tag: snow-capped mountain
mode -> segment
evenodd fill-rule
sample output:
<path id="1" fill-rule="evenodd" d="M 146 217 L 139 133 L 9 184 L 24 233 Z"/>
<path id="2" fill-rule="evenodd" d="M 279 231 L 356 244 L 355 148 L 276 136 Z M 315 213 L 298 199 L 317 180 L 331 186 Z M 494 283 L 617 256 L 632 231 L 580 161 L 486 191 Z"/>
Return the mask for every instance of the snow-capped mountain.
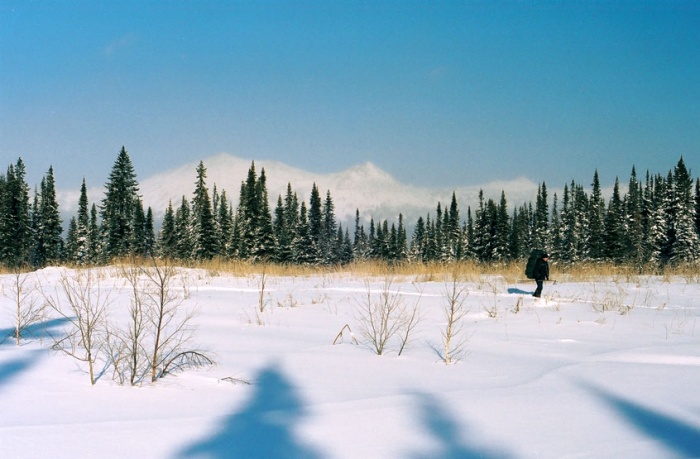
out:
<path id="1" fill-rule="evenodd" d="M 386 219 L 390 222 L 397 221 L 399 213 L 403 214 L 405 223 L 412 226 L 419 216 L 433 215 L 439 201 L 445 209 L 450 204 L 452 193 L 456 194 L 462 219 L 466 219 L 467 206 L 477 206 L 479 190 L 483 190 L 485 197 L 499 201 L 501 191 L 505 191 L 509 206 L 509 211 L 525 202 L 535 201 L 538 184 L 526 178 L 455 188 L 431 188 L 411 186 L 399 182 L 393 177 L 369 161 L 340 172 L 325 174 L 315 174 L 277 161 L 255 160 L 256 175 L 265 170 L 271 210 L 276 206 L 278 196 L 286 194 L 287 184 L 291 185 L 301 201 L 308 202 L 312 187 L 315 182 L 322 198 L 330 191 L 334 203 L 337 220 L 345 225 L 354 221 L 356 208 L 363 220 L 368 222 L 371 216 L 376 222 Z M 183 196 L 190 201 L 195 188 L 196 170 L 199 160 L 157 174 L 140 181 L 140 191 L 145 207 L 152 207 L 156 222 L 159 223 L 170 200 L 177 209 Z M 211 192 L 215 185 L 219 193 L 225 190 L 229 202 L 237 205 L 241 183 L 245 180 L 252 161 L 225 153 L 202 159 L 207 172 L 206 182 Z M 65 221 L 77 212 L 79 193 L 75 191 L 58 191 L 58 197 Z M 104 186 L 88 189 L 89 202 L 99 204 L 103 197 Z"/>

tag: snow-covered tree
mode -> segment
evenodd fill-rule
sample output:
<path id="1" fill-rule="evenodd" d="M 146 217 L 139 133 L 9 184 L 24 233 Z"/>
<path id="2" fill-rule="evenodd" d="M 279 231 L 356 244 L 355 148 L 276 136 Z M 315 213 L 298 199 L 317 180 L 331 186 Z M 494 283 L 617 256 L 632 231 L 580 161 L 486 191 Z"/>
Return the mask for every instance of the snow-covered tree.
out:
<path id="1" fill-rule="evenodd" d="M 108 259 L 126 255 L 132 252 L 134 213 L 140 198 L 138 194 L 139 189 L 134 168 L 126 150 L 122 147 L 114 164 L 106 185 L 105 197 L 102 201 L 101 213 L 105 255 Z"/>

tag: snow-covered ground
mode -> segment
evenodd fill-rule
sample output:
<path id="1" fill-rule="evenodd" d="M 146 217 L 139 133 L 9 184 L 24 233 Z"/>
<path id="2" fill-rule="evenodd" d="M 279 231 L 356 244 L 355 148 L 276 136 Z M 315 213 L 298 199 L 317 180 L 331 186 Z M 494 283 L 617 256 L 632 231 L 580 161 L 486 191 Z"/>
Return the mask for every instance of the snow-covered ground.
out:
<path id="1" fill-rule="evenodd" d="M 182 372 L 136 387 L 117 385 L 108 371 L 91 387 L 84 363 L 50 348 L 66 323 L 50 316 L 20 347 L 7 337 L 0 346 L 0 457 L 5 458 L 384 458 L 639 458 L 700 457 L 700 286 L 696 279 L 645 277 L 637 279 L 546 284 L 543 299 L 531 298 L 534 282 L 508 283 L 496 275 L 466 282 L 463 306 L 469 310 L 459 337 L 467 339 L 461 361 L 447 366 L 442 361 L 448 282 L 423 282 L 410 277 L 369 278 L 347 273 L 306 277 L 267 277 L 264 292 L 265 312 L 259 314 L 261 276 L 234 277 L 193 270 L 185 272 L 188 288 L 181 309 L 197 309 L 195 343 L 215 358 L 216 366 Z M 379 356 L 362 343 L 361 307 L 367 304 L 368 288 L 376 305 L 387 286 L 391 296 L 409 309 L 418 304 L 421 317 L 400 357 L 396 340 L 389 343 L 387 354 Z M 116 322 L 126 317 L 131 292 L 115 268 L 104 268 L 99 288 L 110 293 L 110 319 Z M 4 337 L 13 332 L 13 275 L 3 275 L 0 302 L 0 331 Z M 40 282 L 42 291 L 54 295 L 63 269 L 49 268 L 30 275 L 28 282 Z M 361 344 L 355 345 L 346 324 Z M 229 377 L 252 383 L 235 383 Z"/>

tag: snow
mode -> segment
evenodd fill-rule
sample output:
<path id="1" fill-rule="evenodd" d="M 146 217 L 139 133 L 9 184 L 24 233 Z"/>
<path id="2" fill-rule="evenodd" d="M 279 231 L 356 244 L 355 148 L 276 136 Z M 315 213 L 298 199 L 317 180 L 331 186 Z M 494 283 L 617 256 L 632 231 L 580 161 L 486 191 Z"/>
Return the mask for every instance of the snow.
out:
<path id="1" fill-rule="evenodd" d="M 463 326 L 467 352 L 457 364 L 446 365 L 440 360 L 447 283 L 399 275 L 391 279 L 391 291 L 407 306 L 419 305 L 421 318 L 402 356 L 396 355 L 397 343 L 389 343 L 391 352 L 377 357 L 367 346 L 354 344 L 347 330 L 334 346 L 334 339 L 346 324 L 361 341 L 358 311 L 370 289 L 376 297 L 386 286 L 387 279 L 348 273 L 290 277 L 268 276 L 265 285 L 265 311 L 259 315 L 260 275 L 236 276 L 189 269 L 185 274 L 189 286 L 181 309 L 197 309 L 196 343 L 216 359 L 216 366 L 185 371 L 135 387 L 117 385 L 107 372 L 91 387 L 84 363 L 49 349 L 65 323 L 52 317 L 19 347 L 8 337 L 0 345 L 0 449 L 3 458 L 242 458 L 465 458 L 700 457 L 700 322 L 700 284 L 697 279 L 648 277 L 547 283 L 542 299 L 531 298 L 534 282 L 508 282 L 499 276 L 484 276 L 465 282 L 467 315 Z M 110 320 L 124 319 L 129 302 L 129 288 L 113 268 L 102 268 L 101 289 L 110 290 Z M 13 331 L 13 303 L 9 296 L 14 276 L 3 274 L 0 325 L 4 337 Z M 45 292 L 54 293 L 64 268 L 50 268 L 31 274 Z"/>

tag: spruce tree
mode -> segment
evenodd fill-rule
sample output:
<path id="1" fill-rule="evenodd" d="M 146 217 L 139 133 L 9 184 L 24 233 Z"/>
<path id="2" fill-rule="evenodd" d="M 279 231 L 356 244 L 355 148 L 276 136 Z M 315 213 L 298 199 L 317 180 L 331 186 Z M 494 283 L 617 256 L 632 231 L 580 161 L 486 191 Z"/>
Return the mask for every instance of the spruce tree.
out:
<path id="1" fill-rule="evenodd" d="M 231 233 L 233 225 L 233 220 L 232 211 L 226 195 L 225 189 L 221 194 L 219 198 L 218 208 L 214 208 L 216 214 L 219 254 L 225 258 L 229 257 L 231 240 Z"/>
<path id="2" fill-rule="evenodd" d="M 293 249 L 297 264 L 305 265 L 317 263 L 316 252 L 314 248 L 309 226 L 306 204 L 302 200 L 297 226 L 294 232 Z"/>
<path id="3" fill-rule="evenodd" d="M 218 252 L 218 241 L 216 226 L 208 190 L 206 184 L 206 168 L 201 160 L 196 170 L 197 177 L 194 194 L 191 205 L 191 219 L 192 255 L 195 260 L 208 260 L 213 258 Z"/>
<path id="4" fill-rule="evenodd" d="M 90 232 L 89 202 L 88 201 L 86 183 L 84 178 L 81 185 L 75 231 L 75 244 L 73 261 L 80 265 L 86 264 L 90 262 L 90 245 L 91 241 Z"/>
<path id="5" fill-rule="evenodd" d="M 254 260 L 267 261 L 274 260 L 276 247 L 274 238 L 271 211 L 270 212 L 268 193 L 266 183 L 266 176 L 264 168 L 263 168 L 257 181 L 255 189 L 255 195 L 257 211 L 255 218 L 255 233 L 253 254 Z"/>
<path id="6" fill-rule="evenodd" d="M 549 244 L 549 211 L 547 187 L 545 181 L 538 187 L 533 224 L 533 243 L 536 248 L 545 249 Z"/>
<path id="7" fill-rule="evenodd" d="M 102 229 L 104 237 L 104 250 L 107 259 L 123 256 L 128 254 L 132 251 L 134 212 L 139 199 L 138 192 L 138 184 L 132 163 L 126 150 L 122 147 L 110 173 L 106 187 L 105 195 L 101 207 Z"/>
<path id="8" fill-rule="evenodd" d="M 295 261 L 295 256 L 293 244 L 297 223 L 299 218 L 298 199 L 296 195 L 293 191 L 290 183 L 288 183 L 286 193 L 284 200 L 279 196 L 277 207 L 275 211 L 275 220 L 274 224 L 277 249 L 277 261 L 281 263 L 291 263 Z"/>
<path id="9" fill-rule="evenodd" d="M 180 206 L 176 212 L 175 216 L 176 252 L 177 259 L 188 260 L 192 258 L 194 245 L 193 240 L 191 224 L 191 214 L 190 205 L 183 194 Z"/>
<path id="10" fill-rule="evenodd" d="M 321 247 L 320 247 L 322 236 L 322 203 L 319 191 L 315 183 L 313 183 L 308 208 L 308 219 L 309 233 L 312 243 L 311 249 L 313 252 L 317 263 L 321 258 Z"/>
<path id="11" fill-rule="evenodd" d="M 592 260 L 597 261 L 604 259 L 605 255 L 605 227 L 604 222 L 605 208 L 599 178 L 598 172 L 596 169 L 593 180 L 591 196 L 589 202 L 588 230 L 590 235 L 589 240 L 589 256 Z"/>
<path id="12" fill-rule="evenodd" d="M 573 182 L 571 190 L 568 184 L 565 184 L 563 194 L 561 216 L 561 228 L 559 232 L 561 236 L 561 241 L 557 256 L 561 261 L 574 262 L 577 258 L 576 248 L 577 244 L 575 228 L 576 228 L 576 215 L 574 203 L 575 196 L 573 190 Z"/>
<path id="13" fill-rule="evenodd" d="M 500 201 L 496 209 L 495 221 L 494 254 L 494 260 L 505 261 L 511 258 L 509 247 L 510 224 L 509 219 L 506 196 L 504 191 L 502 191 Z"/>
<path id="14" fill-rule="evenodd" d="M 605 256 L 608 260 L 618 263 L 624 262 L 627 252 L 627 245 L 625 239 L 628 230 L 626 223 L 623 200 L 622 200 L 619 189 L 619 180 L 616 178 L 611 199 L 606 211 L 604 223 L 605 225 L 605 233 L 604 231 L 606 249 Z"/>
<path id="15" fill-rule="evenodd" d="M 25 181 L 26 170 L 22 159 L 19 157 L 15 165 L 11 164 L 8 168 L 3 187 L 2 200 L 0 204 L 0 261 L 8 266 L 15 267 L 29 263 L 33 242 L 33 235 L 30 212 L 29 187 Z"/>
<path id="16" fill-rule="evenodd" d="M 100 231 L 98 223 L 98 215 L 97 206 L 93 203 L 91 207 L 90 215 L 89 234 L 89 239 L 90 243 L 89 246 L 88 261 L 92 264 L 99 262 L 102 255 L 104 253 Z"/>
<path id="17" fill-rule="evenodd" d="M 33 225 L 34 229 L 34 247 L 33 264 L 36 266 L 43 266 L 53 264 L 60 260 L 63 243 L 61 234 L 62 230 L 59 208 L 56 196 L 53 168 L 51 166 L 41 182 L 40 192 L 35 198 L 33 217 L 34 221 Z"/>
<path id="18" fill-rule="evenodd" d="M 635 168 L 633 166 L 628 186 L 628 192 L 624 199 L 624 214 L 623 218 L 625 222 L 626 231 L 624 235 L 625 253 L 625 258 L 640 267 L 645 261 L 644 248 L 644 226 L 643 197 L 641 185 L 638 181 Z"/>
<path id="19" fill-rule="evenodd" d="M 692 262 L 700 259 L 700 238 L 696 229 L 695 214 L 695 201 L 693 193 L 693 180 L 681 157 L 673 172 L 671 214 L 674 237 L 671 244 L 671 262 Z"/>
<path id="20" fill-rule="evenodd" d="M 553 196 L 551 216 L 550 235 L 550 256 L 558 259 L 561 252 L 563 238 L 562 224 L 558 208 L 558 196 L 555 192 Z"/>
<path id="21" fill-rule="evenodd" d="M 148 256 L 153 256 L 156 252 L 156 240 L 154 224 L 154 218 L 152 208 L 149 206 L 146 212 L 146 218 L 144 228 L 144 244 L 145 254 Z"/>
<path id="22" fill-rule="evenodd" d="M 672 184 L 673 178 L 670 172 L 666 181 L 661 175 L 657 174 L 653 179 L 652 206 L 650 214 L 649 242 L 651 258 L 658 264 L 663 265 L 669 262 L 671 257 L 671 246 L 674 239 L 675 239 L 671 223 L 672 193 Z"/>
<path id="23" fill-rule="evenodd" d="M 144 257 L 147 255 L 146 242 L 146 234 L 145 230 L 146 224 L 146 217 L 143 205 L 141 199 L 137 199 L 134 205 L 132 217 L 133 218 L 131 228 L 132 226 L 130 247 L 131 247 L 130 253 L 139 257 Z"/>
<path id="24" fill-rule="evenodd" d="M 426 262 L 425 253 L 426 241 L 427 233 L 425 225 L 425 221 L 422 216 L 419 216 L 413 231 L 411 241 L 410 257 L 411 261 Z"/>
<path id="25" fill-rule="evenodd" d="M 696 231 L 700 236 L 700 177 L 696 179 L 695 190 L 695 221 Z"/>
<path id="26" fill-rule="evenodd" d="M 359 209 L 356 209 L 355 218 L 355 228 L 353 242 L 353 259 L 358 260 L 363 260 L 367 258 L 368 254 L 368 238 L 363 225 L 361 224 L 360 215 Z"/>
<path id="27" fill-rule="evenodd" d="M 158 239 L 158 252 L 160 256 L 167 259 L 172 258 L 177 258 L 177 236 L 175 220 L 175 215 L 172 204 L 170 200 L 168 206 L 165 211 Z"/>
<path id="28" fill-rule="evenodd" d="M 70 263 L 74 263 L 78 258 L 78 253 L 79 247 L 77 229 L 77 222 L 75 216 L 70 218 L 66 236 L 66 241 L 64 251 L 64 259 Z"/>
<path id="29" fill-rule="evenodd" d="M 320 259 L 322 264 L 334 264 L 339 261 L 340 247 L 342 244 L 342 233 L 340 238 L 337 237 L 338 226 L 336 224 L 334 205 L 329 189 L 323 205 L 321 224 L 321 231 L 319 244 L 320 252 Z"/>

